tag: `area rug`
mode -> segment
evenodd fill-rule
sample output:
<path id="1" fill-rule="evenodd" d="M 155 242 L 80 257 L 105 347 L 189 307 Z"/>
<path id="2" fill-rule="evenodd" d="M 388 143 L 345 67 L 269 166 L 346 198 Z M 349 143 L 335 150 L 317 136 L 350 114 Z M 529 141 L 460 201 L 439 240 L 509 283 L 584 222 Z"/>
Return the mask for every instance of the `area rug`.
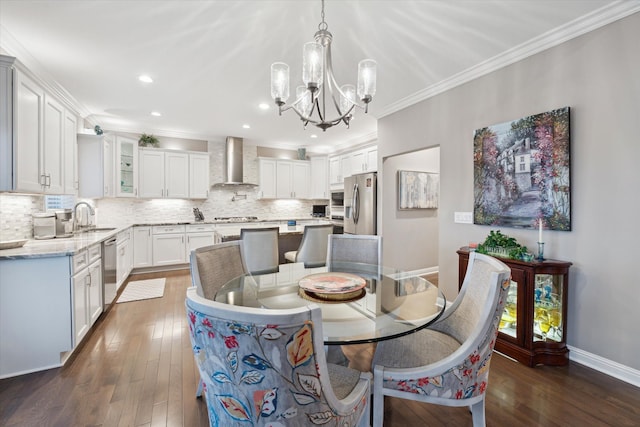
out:
<path id="1" fill-rule="evenodd" d="M 158 279 L 154 279 L 135 281 L 130 281 L 116 302 L 119 303 L 142 300 L 162 297 L 164 293 L 165 282 L 166 278 L 160 278 Z"/>

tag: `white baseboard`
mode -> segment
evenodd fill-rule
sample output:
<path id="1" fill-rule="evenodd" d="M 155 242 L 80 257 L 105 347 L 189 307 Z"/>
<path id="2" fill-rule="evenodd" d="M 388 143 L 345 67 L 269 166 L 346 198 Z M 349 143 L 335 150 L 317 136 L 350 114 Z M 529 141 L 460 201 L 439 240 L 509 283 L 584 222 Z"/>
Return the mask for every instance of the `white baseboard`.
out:
<path id="1" fill-rule="evenodd" d="M 640 371 L 591 353 L 585 351 L 575 347 L 569 346 L 568 347 L 570 351 L 569 356 L 570 360 L 581 364 L 605 374 L 638 387 L 640 387 Z"/>

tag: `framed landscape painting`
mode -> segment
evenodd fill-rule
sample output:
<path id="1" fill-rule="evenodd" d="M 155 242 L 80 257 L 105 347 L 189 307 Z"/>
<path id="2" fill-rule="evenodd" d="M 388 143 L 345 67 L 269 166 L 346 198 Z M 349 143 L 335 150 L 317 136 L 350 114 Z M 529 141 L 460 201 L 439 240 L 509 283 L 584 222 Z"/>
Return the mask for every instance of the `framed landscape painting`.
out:
<path id="1" fill-rule="evenodd" d="M 566 107 L 475 130 L 474 136 L 474 224 L 522 228 L 537 228 L 541 221 L 545 229 L 571 231 L 570 188 L 570 108 Z"/>
<path id="2" fill-rule="evenodd" d="M 435 173 L 398 170 L 398 207 L 401 210 L 418 209 L 433 209 L 438 208 L 439 174 Z"/>

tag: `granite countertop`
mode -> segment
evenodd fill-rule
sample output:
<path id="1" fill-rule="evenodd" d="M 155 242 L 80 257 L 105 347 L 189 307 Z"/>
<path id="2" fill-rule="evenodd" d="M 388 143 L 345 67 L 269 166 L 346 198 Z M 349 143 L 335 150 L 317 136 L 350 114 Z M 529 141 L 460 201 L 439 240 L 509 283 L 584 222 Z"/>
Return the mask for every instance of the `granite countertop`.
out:
<path id="1" fill-rule="evenodd" d="M 26 242 L 25 245 L 19 248 L 0 250 L 0 260 L 49 257 L 71 256 L 90 246 L 101 242 L 115 235 L 128 227 L 121 227 L 111 230 L 80 233 L 68 238 L 60 238 L 40 240 L 31 239 Z"/>
<path id="2" fill-rule="evenodd" d="M 94 244 L 100 243 L 107 239 L 132 226 L 183 225 L 193 224 L 198 225 L 204 224 L 225 225 L 215 231 L 224 237 L 239 236 L 241 228 L 267 226 L 267 224 L 280 223 L 280 234 L 287 234 L 302 233 L 304 229 L 302 225 L 287 227 L 286 222 L 290 220 L 303 221 L 316 220 L 320 222 L 331 222 L 324 218 L 304 218 L 302 219 L 287 219 L 253 220 L 246 222 L 241 222 L 226 220 L 143 222 L 139 222 L 122 226 L 115 226 L 111 227 L 100 225 L 99 228 L 113 228 L 112 230 L 98 231 L 77 234 L 68 238 L 60 238 L 41 240 L 32 239 L 27 241 L 25 245 L 19 248 L 0 250 L 0 260 L 20 259 L 29 258 L 71 256 Z"/>

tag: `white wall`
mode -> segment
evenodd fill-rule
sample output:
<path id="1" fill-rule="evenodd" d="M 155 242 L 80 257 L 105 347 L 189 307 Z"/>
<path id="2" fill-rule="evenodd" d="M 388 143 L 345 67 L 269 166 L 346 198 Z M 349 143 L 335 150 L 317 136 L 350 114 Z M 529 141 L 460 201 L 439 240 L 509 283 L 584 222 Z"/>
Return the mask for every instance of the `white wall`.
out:
<path id="1" fill-rule="evenodd" d="M 457 294 L 458 260 L 456 250 L 470 241 L 483 241 L 492 227 L 453 223 L 454 211 L 473 211 L 473 131 L 479 128 L 566 106 L 571 107 L 571 162 L 572 232 L 544 232 L 545 255 L 551 258 L 571 261 L 566 334 L 568 345 L 637 370 L 640 366 L 638 330 L 640 323 L 640 295 L 635 255 L 637 248 L 640 175 L 638 164 L 640 157 L 640 12 L 383 118 L 379 122 L 378 142 L 379 154 L 382 158 L 440 144 L 441 194 L 439 214 L 439 248 L 440 284 L 449 299 Z M 421 249 L 421 242 L 406 243 L 412 236 L 408 234 L 384 252 L 410 253 Z M 502 229 L 526 245 L 533 248 L 538 235 L 532 230 Z M 383 230 L 393 229 L 400 218 L 385 214 L 382 219 Z M 384 203 L 394 203 L 393 196 L 384 191 Z"/>
<path id="2" fill-rule="evenodd" d="M 438 232 L 439 222 L 437 209 L 398 210 L 398 192 L 397 171 L 402 170 L 432 172 L 439 173 L 440 151 L 439 146 L 410 153 L 390 157 L 384 160 L 384 172 L 382 176 L 383 202 L 381 207 L 383 218 L 392 220 L 385 220 L 382 232 L 384 264 L 407 270 L 413 270 L 438 266 Z M 405 248 L 411 244 L 411 248 L 415 242 L 419 242 L 419 250 L 395 250 L 399 247 Z"/>

